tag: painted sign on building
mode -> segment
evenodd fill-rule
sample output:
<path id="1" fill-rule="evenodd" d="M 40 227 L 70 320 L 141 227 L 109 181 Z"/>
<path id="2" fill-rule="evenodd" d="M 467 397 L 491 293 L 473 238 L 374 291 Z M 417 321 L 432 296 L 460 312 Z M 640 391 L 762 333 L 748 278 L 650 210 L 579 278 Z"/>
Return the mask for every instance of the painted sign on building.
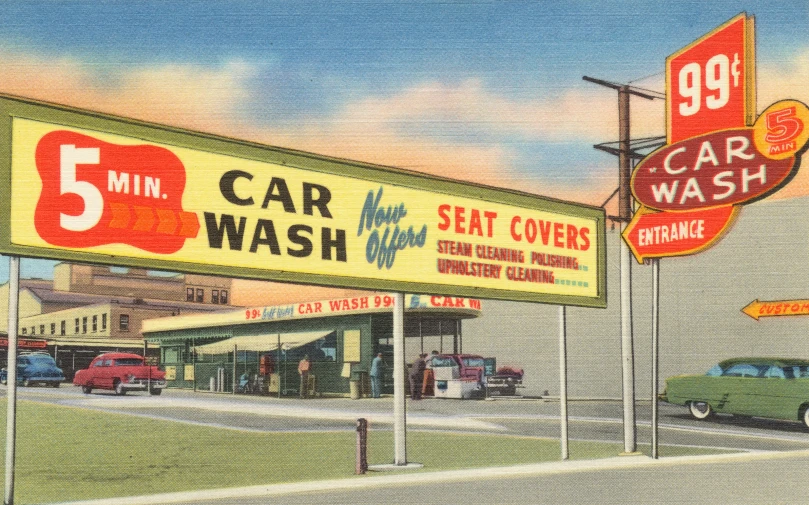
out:
<path id="1" fill-rule="evenodd" d="M 602 209 L 518 192 L 458 182 L 395 169 L 276 148 L 0 96 L 5 151 L 0 152 L 0 169 L 9 182 L 0 195 L 6 217 L 0 225 L 0 253 L 332 286 L 605 307 L 605 216 Z"/>
<path id="2" fill-rule="evenodd" d="M 177 329 L 196 328 L 244 324 L 260 322 L 287 321 L 324 317 L 388 312 L 393 310 L 394 299 L 392 295 L 379 294 L 269 306 L 252 307 L 224 312 L 167 317 L 143 320 L 143 332 L 167 331 Z M 481 313 L 482 305 L 478 299 L 447 296 L 409 294 L 405 296 L 404 312 L 443 312 L 449 309 L 453 313 L 470 317 L 476 317 Z"/>

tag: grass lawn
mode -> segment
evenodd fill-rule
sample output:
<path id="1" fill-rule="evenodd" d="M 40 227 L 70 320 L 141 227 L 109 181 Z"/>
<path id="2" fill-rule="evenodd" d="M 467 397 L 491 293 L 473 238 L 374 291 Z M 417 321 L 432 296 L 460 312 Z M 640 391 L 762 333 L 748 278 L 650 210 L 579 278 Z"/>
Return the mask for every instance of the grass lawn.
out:
<path id="1" fill-rule="evenodd" d="M 356 432 L 268 433 L 250 433 L 57 406 L 27 401 L 18 401 L 18 420 L 15 504 L 27 504 L 288 482 L 341 478 L 366 478 L 354 475 Z M 423 463 L 426 471 L 533 463 L 559 460 L 559 440 L 497 435 L 471 435 L 408 431 L 408 460 Z M 369 431 L 368 464 L 392 463 L 393 443 L 391 430 L 374 432 Z M 620 444 L 571 441 L 570 446 L 571 458 L 590 459 L 615 456 L 622 449 Z M 715 452 L 662 446 L 659 454 L 666 456 Z M 5 448 L 5 415 L 1 415 L 2 443 Z M 5 413 L 5 401 L 0 401 L 0 407 Z"/>

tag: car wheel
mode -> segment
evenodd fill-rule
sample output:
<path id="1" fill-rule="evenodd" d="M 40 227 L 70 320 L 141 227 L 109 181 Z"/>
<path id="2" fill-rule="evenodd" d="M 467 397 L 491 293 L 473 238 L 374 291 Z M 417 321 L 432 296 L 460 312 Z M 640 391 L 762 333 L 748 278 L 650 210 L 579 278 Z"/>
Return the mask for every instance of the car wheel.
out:
<path id="1" fill-rule="evenodd" d="M 151 395 L 158 396 L 161 394 L 162 390 L 163 389 L 151 389 L 150 392 Z"/>
<path id="2" fill-rule="evenodd" d="M 22 382 L 22 386 L 27 387 L 31 386 L 32 382 L 30 380 L 26 379 L 25 378 Z"/>
<path id="3" fill-rule="evenodd" d="M 809 428 L 809 405 L 803 405 L 801 408 L 801 413 L 800 418 L 806 428 Z"/>
<path id="4" fill-rule="evenodd" d="M 60 383 L 58 382 L 53 382 L 49 385 L 54 388 L 58 388 L 60 387 Z"/>
<path id="5" fill-rule="evenodd" d="M 712 416 L 714 412 L 711 407 L 707 402 L 695 401 L 689 402 L 689 409 L 691 414 L 695 419 L 702 420 L 706 419 Z"/>
<path id="6" fill-rule="evenodd" d="M 114 386 L 114 390 L 116 395 L 122 396 L 126 394 L 126 390 L 123 386 L 123 384 L 120 380 L 116 380 Z"/>
<path id="7" fill-rule="evenodd" d="M 5 377 L 0 378 L 0 383 L 2 383 L 4 385 L 8 384 L 7 383 L 7 376 Z"/>
<path id="8" fill-rule="evenodd" d="M 90 394 L 92 390 L 93 389 L 89 386 L 82 386 L 82 392 L 85 394 Z"/>

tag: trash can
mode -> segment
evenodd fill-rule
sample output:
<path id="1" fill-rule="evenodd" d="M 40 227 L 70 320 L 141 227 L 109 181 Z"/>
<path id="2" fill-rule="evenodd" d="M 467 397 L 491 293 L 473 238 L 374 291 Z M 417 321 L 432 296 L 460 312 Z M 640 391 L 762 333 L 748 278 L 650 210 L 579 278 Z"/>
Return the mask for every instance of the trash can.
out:
<path id="1" fill-rule="evenodd" d="M 350 398 L 353 400 L 360 399 L 361 396 L 360 391 L 360 382 L 357 380 L 351 380 L 350 383 Z"/>

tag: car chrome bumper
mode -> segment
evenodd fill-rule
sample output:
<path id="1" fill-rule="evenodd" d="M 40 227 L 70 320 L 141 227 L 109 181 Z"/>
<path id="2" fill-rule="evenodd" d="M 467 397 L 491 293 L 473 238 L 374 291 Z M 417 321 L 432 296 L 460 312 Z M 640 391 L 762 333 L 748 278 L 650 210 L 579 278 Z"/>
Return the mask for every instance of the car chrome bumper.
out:
<path id="1" fill-rule="evenodd" d="M 121 387 L 128 390 L 147 390 L 150 384 L 148 380 L 136 380 L 132 382 L 125 382 L 121 383 Z M 151 380 L 151 389 L 161 389 L 166 387 L 166 381 Z"/>

